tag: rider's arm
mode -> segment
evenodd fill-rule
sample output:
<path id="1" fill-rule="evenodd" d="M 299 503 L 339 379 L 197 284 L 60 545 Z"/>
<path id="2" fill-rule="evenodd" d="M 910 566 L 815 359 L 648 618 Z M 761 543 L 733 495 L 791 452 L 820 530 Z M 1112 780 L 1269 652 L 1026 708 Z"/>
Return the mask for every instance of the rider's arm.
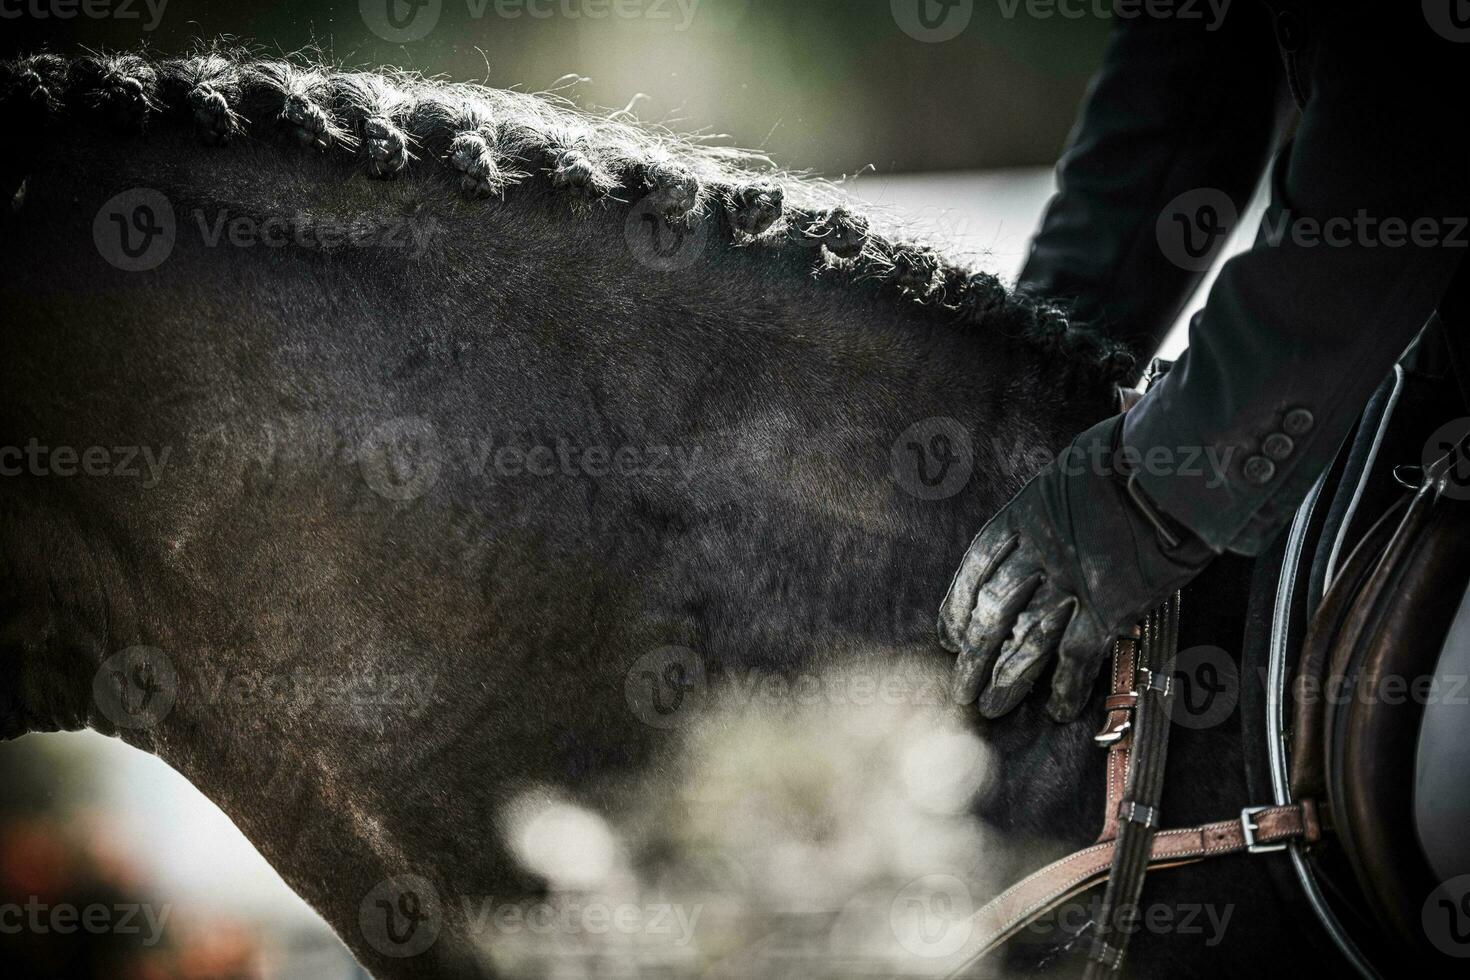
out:
<path id="1" fill-rule="evenodd" d="M 1232 5 L 1220 21 L 1144 16 L 1118 19 L 1102 67 L 1093 82 L 1057 172 L 1059 190 L 1048 207 L 1018 284 L 1023 290 L 1068 306 L 1075 323 L 1091 325 L 1128 344 L 1142 361 L 1152 354 L 1197 285 L 1204 268 L 1228 235 L 1214 234 L 1201 261 L 1188 269 L 1172 263 L 1157 245 L 1155 226 L 1165 206 L 1180 195 L 1210 187 L 1224 193 L 1237 212 L 1245 206 L 1266 164 L 1288 104 L 1271 25 L 1261 5 L 1253 3 Z"/>
<path id="2" fill-rule="evenodd" d="M 993 718 L 1012 710 L 1052 666 L 1049 712 L 1060 721 L 1078 717 L 1111 641 L 1197 574 L 1217 551 L 1261 554 L 1320 475 L 1373 390 L 1431 315 L 1470 247 L 1470 129 L 1461 122 L 1470 46 L 1436 32 L 1415 5 L 1373 5 L 1371 17 L 1353 4 L 1321 8 L 1323 18 L 1293 58 L 1294 76 L 1309 90 L 1294 144 L 1273 169 L 1273 203 L 1254 248 L 1226 264 L 1192 330 L 1190 351 L 1129 413 L 1094 426 L 1032 480 L 973 540 L 942 604 L 940 641 L 956 652 L 955 696 Z"/>
<path id="3" fill-rule="evenodd" d="M 1470 63 L 1470 51 L 1432 33 L 1421 19 L 1404 36 L 1347 21 L 1326 24 L 1311 91 L 1294 144 L 1272 170 L 1272 204 L 1253 248 L 1225 264 L 1204 308 L 1191 325 L 1189 352 L 1125 420 L 1124 443 L 1135 448 L 1166 447 L 1184 456 L 1200 448 L 1224 465 L 1190 472 L 1143 471 L 1138 483 L 1162 510 L 1194 531 L 1212 550 L 1256 554 L 1265 548 L 1325 467 L 1371 393 L 1429 317 L 1470 245 L 1470 151 L 1454 80 Z"/>

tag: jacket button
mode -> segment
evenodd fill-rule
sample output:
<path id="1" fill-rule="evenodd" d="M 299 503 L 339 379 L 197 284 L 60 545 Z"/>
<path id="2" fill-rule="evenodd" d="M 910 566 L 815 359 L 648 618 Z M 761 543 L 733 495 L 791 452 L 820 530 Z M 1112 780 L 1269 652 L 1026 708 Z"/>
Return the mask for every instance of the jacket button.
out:
<path id="1" fill-rule="evenodd" d="M 1280 461 L 1286 459 L 1294 450 L 1296 444 L 1290 436 L 1277 432 L 1269 435 L 1263 440 L 1262 449 L 1265 455 L 1273 460 Z"/>
<path id="2" fill-rule="evenodd" d="M 1286 434 L 1293 437 L 1299 437 L 1311 431 L 1315 424 L 1315 418 L 1312 412 L 1303 408 L 1295 408 L 1286 413 L 1283 420 L 1283 428 Z"/>
<path id="3" fill-rule="evenodd" d="M 1243 472 L 1247 480 L 1256 484 L 1266 484 L 1274 477 L 1276 470 L 1276 465 L 1269 459 L 1262 455 L 1252 455 L 1245 460 Z"/>

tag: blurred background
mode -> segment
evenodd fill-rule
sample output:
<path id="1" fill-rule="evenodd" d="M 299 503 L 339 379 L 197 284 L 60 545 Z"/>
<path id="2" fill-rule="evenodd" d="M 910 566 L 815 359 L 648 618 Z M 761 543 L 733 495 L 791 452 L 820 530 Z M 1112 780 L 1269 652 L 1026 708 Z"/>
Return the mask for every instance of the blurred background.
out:
<path id="1" fill-rule="evenodd" d="M 1014 277 L 1053 183 L 1051 171 L 1111 28 L 1106 3 L 1059 8 L 1016 0 L 289 0 L 3 0 L 0 4 L 0 52 L 148 47 L 158 54 L 181 53 L 198 39 L 231 34 L 269 54 L 316 46 L 329 59 L 358 66 L 386 64 L 531 91 L 555 88 L 585 106 L 633 107 L 640 118 L 764 151 L 782 166 L 846 180 L 852 194 L 904 216 L 917 232 L 1003 276 Z M 0 746 L 0 958 L 11 976 L 334 978 L 364 976 L 323 923 L 287 889 L 222 813 L 161 762 L 93 732 L 25 737 Z M 32 906 L 44 924 L 56 906 L 133 906 L 135 931 L 9 927 Z M 1165 352 L 1178 351 L 1184 338 L 1177 332 Z"/>

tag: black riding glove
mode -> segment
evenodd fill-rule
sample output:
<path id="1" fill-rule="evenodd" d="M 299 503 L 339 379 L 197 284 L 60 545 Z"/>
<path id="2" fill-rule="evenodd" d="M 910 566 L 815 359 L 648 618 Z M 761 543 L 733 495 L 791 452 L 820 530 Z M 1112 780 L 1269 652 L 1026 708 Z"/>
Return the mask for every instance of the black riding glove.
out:
<path id="1" fill-rule="evenodd" d="M 1056 721 L 1071 721 L 1082 711 L 1101 663 L 1115 638 L 1129 631 L 1145 614 L 1198 574 L 1214 555 L 1202 542 L 1158 511 L 1128 479 L 1138 460 L 1118 447 L 1122 415 L 1087 429 L 1069 448 L 1031 480 L 1004 509 L 986 524 L 971 544 L 942 604 L 938 629 L 944 647 L 959 654 L 954 682 L 954 700 L 963 704 L 979 699 L 979 712 L 993 719 L 1010 711 L 1026 696 L 1036 679 L 1058 654 L 1047 712 Z"/>

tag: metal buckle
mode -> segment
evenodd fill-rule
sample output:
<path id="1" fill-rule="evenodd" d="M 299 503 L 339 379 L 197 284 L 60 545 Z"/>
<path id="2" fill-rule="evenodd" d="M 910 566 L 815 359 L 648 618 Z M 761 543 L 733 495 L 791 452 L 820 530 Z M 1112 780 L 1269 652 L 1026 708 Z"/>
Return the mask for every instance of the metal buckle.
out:
<path id="1" fill-rule="evenodd" d="M 1253 818 L 1257 814 L 1274 808 L 1270 806 L 1245 807 L 1241 812 L 1240 819 L 1244 839 L 1248 853 L 1257 854 L 1277 852 L 1286 850 L 1288 845 L 1284 842 L 1269 844 L 1259 844 L 1256 840 L 1256 833 L 1260 828 Z"/>
<path id="2" fill-rule="evenodd" d="M 1149 691 L 1155 692 L 1166 698 L 1172 693 L 1173 675 L 1161 675 L 1147 668 L 1139 668 L 1134 679 L 1134 687 L 1129 693 L 1136 699 L 1132 705 L 1110 708 L 1105 714 L 1110 717 L 1114 712 L 1126 712 L 1129 717 L 1116 730 L 1106 730 L 1092 737 L 1096 745 L 1107 747 L 1120 740 L 1131 727 L 1143 694 Z"/>

